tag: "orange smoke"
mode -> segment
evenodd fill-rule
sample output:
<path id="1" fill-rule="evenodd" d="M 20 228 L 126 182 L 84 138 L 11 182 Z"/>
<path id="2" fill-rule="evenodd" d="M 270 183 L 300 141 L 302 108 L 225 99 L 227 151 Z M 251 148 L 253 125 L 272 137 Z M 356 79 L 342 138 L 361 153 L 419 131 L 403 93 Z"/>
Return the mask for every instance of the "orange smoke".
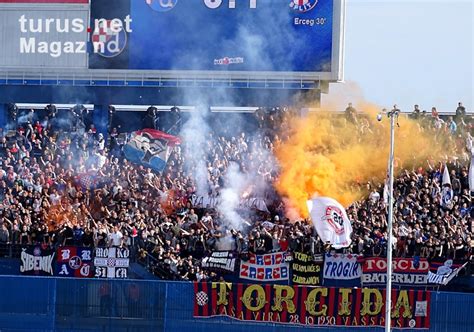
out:
<path id="1" fill-rule="evenodd" d="M 376 122 L 377 107 L 372 105 L 358 105 L 358 111 L 364 111 L 357 117 L 357 124 L 352 123 L 343 115 L 327 111 L 313 113 L 304 118 L 291 119 L 289 137 L 276 147 L 276 153 L 281 169 L 281 174 L 275 185 L 280 194 L 288 199 L 290 209 L 296 209 L 301 216 L 307 217 L 306 201 L 315 195 L 333 197 L 346 207 L 366 195 L 368 182 L 377 185 L 382 184 L 386 177 L 387 172 L 390 137 L 390 121 L 385 116 L 382 122 Z M 395 151 L 397 170 L 423 165 L 429 160 L 440 160 L 447 148 L 446 144 L 435 140 L 433 133 L 423 131 L 418 123 L 401 114 L 399 120 L 400 127 L 396 127 Z"/>

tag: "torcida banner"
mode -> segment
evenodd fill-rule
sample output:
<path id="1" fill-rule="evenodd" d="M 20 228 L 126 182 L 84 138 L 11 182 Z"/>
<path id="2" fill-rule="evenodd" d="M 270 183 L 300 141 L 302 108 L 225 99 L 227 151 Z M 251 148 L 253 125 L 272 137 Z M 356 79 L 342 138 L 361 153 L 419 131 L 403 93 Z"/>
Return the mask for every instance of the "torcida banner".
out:
<path id="1" fill-rule="evenodd" d="M 311 326 L 345 326 L 349 327 L 364 326 L 385 326 L 385 290 L 365 288 L 338 288 L 274 285 L 254 285 L 223 283 L 194 283 L 194 317 L 201 318 L 217 316 L 225 316 L 244 321 L 265 322 Z M 429 328 L 430 312 L 430 292 L 418 290 L 392 290 L 392 327 L 397 328 L 423 329 Z"/>
<path id="2" fill-rule="evenodd" d="M 427 280 L 429 269 L 429 264 L 427 260 L 423 258 L 419 259 L 411 258 L 395 258 L 393 261 L 393 267 L 392 280 L 393 284 L 398 286 L 423 287 L 427 285 Z M 379 286 L 383 287 L 386 283 L 387 267 L 386 258 L 374 257 L 369 258 L 365 258 L 362 269 L 362 282 L 363 286 Z"/>

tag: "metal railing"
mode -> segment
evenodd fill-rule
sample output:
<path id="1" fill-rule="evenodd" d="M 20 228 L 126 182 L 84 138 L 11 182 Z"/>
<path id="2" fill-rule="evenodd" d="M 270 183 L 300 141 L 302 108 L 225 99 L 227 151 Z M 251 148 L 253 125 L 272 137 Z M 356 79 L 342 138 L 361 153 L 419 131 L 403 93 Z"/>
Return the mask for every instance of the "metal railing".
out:
<path id="1" fill-rule="evenodd" d="M 309 74 L 299 73 L 255 73 L 249 74 L 234 72 L 200 72 L 160 71 L 90 70 L 78 70 L 44 71 L 36 69 L 27 70 L 0 69 L 0 85 L 49 85 L 92 86 L 152 87 L 198 87 L 257 88 L 305 89 L 321 89 L 321 78 Z"/>

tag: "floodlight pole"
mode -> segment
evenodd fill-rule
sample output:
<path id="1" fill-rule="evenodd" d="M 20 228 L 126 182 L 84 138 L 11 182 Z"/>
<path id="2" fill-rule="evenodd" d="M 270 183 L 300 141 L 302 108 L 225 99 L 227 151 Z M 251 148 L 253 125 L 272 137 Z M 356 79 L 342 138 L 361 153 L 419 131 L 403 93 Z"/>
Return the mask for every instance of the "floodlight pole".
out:
<path id="1" fill-rule="evenodd" d="M 395 124 L 399 114 L 399 110 L 395 108 L 393 110 L 387 113 L 387 114 L 390 119 L 390 144 L 389 167 L 389 192 L 388 209 L 387 232 L 388 236 L 387 243 L 387 266 L 386 289 L 385 319 L 385 332 L 391 332 L 391 299 L 392 279 L 391 281 L 392 273 L 392 238 L 393 216 L 393 194 L 394 172 L 394 158 Z"/>

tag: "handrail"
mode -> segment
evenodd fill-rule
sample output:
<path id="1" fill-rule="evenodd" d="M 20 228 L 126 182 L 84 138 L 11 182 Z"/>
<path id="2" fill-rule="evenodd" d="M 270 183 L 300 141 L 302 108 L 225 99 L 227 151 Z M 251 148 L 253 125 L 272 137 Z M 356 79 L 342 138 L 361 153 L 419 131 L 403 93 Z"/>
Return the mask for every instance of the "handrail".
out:
<path id="1" fill-rule="evenodd" d="M 124 86 L 129 85 L 128 82 L 137 82 L 141 86 L 145 86 L 144 82 L 155 82 L 161 87 L 163 82 L 168 82 L 177 87 L 183 85 L 187 82 L 191 83 L 195 86 L 206 83 L 212 86 L 226 86 L 231 87 L 235 86 L 251 88 L 253 83 L 261 83 L 263 88 L 272 85 L 280 85 L 285 88 L 304 89 L 306 84 L 311 88 L 318 88 L 321 77 L 308 73 L 279 73 L 265 72 L 252 74 L 237 72 L 206 72 L 198 71 L 194 72 L 172 71 L 134 71 L 116 70 L 112 71 L 100 70 L 42 70 L 33 68 L 30 70 L 21 70 L 5 68 L 0 69 L 0 74 L 6 76 L 6 84 L 15 84 L 11 80 L 20 79 L 28 85 L 49 85 L 48 78 L 56 80 L 56 84 L 61 85 L 61 80 L 68 81 L 72 81 L 73 86 L 77 85 L 81 79 L 88 80 L 90 85 L 105 85 L 109 86 L 111 82 L 122 81 Z M 106 81 L 106 84 L 96 84 L 96 81 Z M 296 84 L 292 88 L 291 84 Z"/>

